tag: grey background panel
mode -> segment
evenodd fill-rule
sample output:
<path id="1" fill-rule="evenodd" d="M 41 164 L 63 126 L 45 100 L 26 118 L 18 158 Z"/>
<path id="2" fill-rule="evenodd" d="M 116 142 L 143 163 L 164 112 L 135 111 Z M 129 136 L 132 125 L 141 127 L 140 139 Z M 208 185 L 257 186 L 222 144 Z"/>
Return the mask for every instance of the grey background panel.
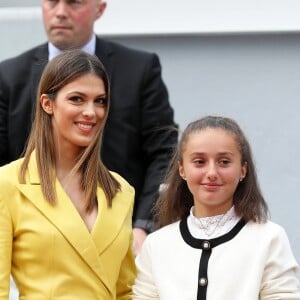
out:
<path id="1" fill-rule="evenodd" d="M 39 5 L 40 1 L 41 0 L 0 0 L 0 7 L 20 7 L 35 6 Z"/>

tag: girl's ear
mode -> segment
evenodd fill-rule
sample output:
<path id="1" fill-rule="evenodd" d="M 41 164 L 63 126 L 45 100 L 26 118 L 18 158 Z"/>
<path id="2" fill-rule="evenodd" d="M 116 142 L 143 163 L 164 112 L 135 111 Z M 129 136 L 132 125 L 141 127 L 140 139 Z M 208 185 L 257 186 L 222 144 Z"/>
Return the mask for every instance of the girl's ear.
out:
<path id="1" fill-rule="evenodd" d="M 47 94 L 42 94 L 40 98 L 40 102 L 43 109 L 47 114 L 52 115 L 53 113 L 53 101 L 49 98 Z"/>
<path id="2" fill-rule="evenodd" d="M 246 177 L 248 165 L 247 166 L 247 162 L 245 162 L 242 167 L 242 171 L 241 178 L 244 179 Z"/>

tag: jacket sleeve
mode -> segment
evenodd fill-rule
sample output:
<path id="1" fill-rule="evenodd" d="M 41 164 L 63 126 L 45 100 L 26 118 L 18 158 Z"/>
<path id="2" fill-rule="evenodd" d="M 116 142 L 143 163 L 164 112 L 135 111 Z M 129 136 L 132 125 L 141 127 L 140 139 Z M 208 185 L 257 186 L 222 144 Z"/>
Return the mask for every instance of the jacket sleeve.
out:
<path id="1" fill-rule="evenodd" d="M 132 300 L 132 286 L 134 282 L 136 275 L 136 268 L 134 259 L 133 248 L 133 242 L 132 223 L 133 201 L 132 199 L 132 204 L 130 212 L 127 216 L 126 224 L 123 226 L 128 226 L 130 229 L 130 240 L 128 244 L 128 248 L 125 256 L 120 267 L 120 271 L 116 287 L 117 300 Z"/>
<path id="2" fill-rule="evenodd" d="M 3 197 L 3 188 L 4 187 L 0 186 L 0 300 L 8 300 L 9 296 L 9 290 L 11 269 L 12 249 L 13 230 L 11 217 L 9 211 L 8 207 L 5 205 Z"/>
<path id="3" fill-rule="evenodd" d="M 141 132 L 142 148 L 146 173 L 143 188 L 137 200 L 136 214 L 135 218 L 134 227 L 138 227 L 146 229 L 146 231 L 151 231 L 151 226 L 147 226 L 144 221 L 152 220 L 151 210 L 154 202 L 158 196 L 160 183 L 162 183 L 174 149 L 177 143 L 178 134 L 177 129 L 177 125 L 174 121 L 174 113 L 169 101 L 167 89 L 162 79 L 161 67 L 157 54 L 152 54 L 145 71 L 141 89 Z"/>
<path id="4" fill-rule="evenodd" d="M 284 300 L 299 300 L 300 298 L 299 281 L 296 274 L 299 269 L 296 261 L 293 255 L 288 238 L 283 228 L 279 227 L 279 231 L 277 235 L 273 238 L 272 242 L 269 248 L 269 251 L 261 286 L 260 297 L 261 300 L 281 299 Z"/>
<path id="5" fill-rule="evenodd" d="M 136 264 L 138 273 L 135 282 L 133 286 L 133 295 L 132 300 L 159 300 L 159 297 L 152 272 L 151 248 L 150 245 L 148 236 L 143 244 L 142 249 L 140 253 L 136 258 Z"/>
<path id="6" fill-rule="evenodd" d="M 136 275 L 136 267 L 135 267 L 133 251 L 132 248 L 133 236 L 131 233 L 130 243 L 130 247 L 129 247 L 126 255 L 122 263 L 116 289 L 117 289 L 117 300 L 131 300 L 132 298 L 132 286 L 134 282 Z"/>

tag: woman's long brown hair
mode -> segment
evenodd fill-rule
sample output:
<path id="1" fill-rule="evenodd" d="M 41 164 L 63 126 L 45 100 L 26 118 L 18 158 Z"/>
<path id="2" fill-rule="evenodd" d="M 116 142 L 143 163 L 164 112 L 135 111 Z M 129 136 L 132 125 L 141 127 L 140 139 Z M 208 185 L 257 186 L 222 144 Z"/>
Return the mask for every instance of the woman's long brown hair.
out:
<path id="1" fill-rule="evenodd" d="M 86 210 L 91 211 L 97 203 L 96 194 L 97 186 L 100 185 L 103 189 L 109 206 L 112 206 L 112 199 L 120 188 L 119 182 L 115 179 L 104 165 L 101 159 L 100 154 L 104 126 L 108 115 L 110 100 L 110 87 L 108 77 L 102 64 L 97 57 L 90 55 L 79 50 L 70 50 L 62 53 L 50 61 L 45 68 L 41 77 L 38 89 L 36 103 L 35 117 L 25 153 L 19 176 L 20 183 L 25 183 L 28 166 L 32 153 L 35 153 L 38 171 L 40 178 L 42 190 L 46 200 L 50 203 L 54 205 L 57 200 L 55 185 L 56 178 L 55 165 L 56 159 L 55 155 L 54 140 L 51 120 L 52 116 L 47 114 L 43 109 L 40 103 L 40 98 L 42 94 L 47 94 L 52 101 L 54 102 L 58 91 L 73 80 L 83 75 L 91 73 L 94 74 L 103 80 L 107 97 L 106 115 L 98 132 L 89 146 L 83 149 L 70 175 L 79 171 L 81 174 L 81 185 L 86 197 Z"/>

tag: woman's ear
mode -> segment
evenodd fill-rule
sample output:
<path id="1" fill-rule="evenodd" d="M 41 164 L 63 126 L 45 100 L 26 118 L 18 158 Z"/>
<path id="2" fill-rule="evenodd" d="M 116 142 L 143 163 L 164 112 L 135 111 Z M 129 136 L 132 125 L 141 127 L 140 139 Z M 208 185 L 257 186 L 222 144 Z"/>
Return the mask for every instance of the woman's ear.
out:
<path id="1" fill-rule="evenodd" d="M 178 168 L 179 174 L 182 178 L 182 179 L 186 180 L 184 169 L 181 163 L 178 161 Z"/>
<path id="2" fill-rule="evenodd" d="M 40 98 L 40 102 L 43 109 L 48 115 L 52 115 L 53 113 L 53 102 L 49 97 L 47 94 L 42 94 Z"/>

